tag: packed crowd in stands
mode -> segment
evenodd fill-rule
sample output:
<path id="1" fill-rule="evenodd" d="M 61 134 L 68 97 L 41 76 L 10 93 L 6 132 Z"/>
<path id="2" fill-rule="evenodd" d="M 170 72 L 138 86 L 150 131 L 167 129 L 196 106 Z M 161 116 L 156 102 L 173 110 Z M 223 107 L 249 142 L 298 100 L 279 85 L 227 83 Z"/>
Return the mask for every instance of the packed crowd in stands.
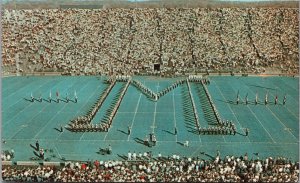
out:
<path id="1" fill-rule="evenodd" d="M 275 68 L 288 73 L 298 73 L 298 51 L 299 45 L 298 41 L 299 33 L 298 8 L 222 8 L 216 9 L 194 8 L 167 8 L 151 9 L 147 8 L 125 9 L 119 8 L 117 9 L 66 9 L 4 10 L 2 18 L 2 58 L 4 68 L 11 66 L 16 68 L 17 72 L 54 71 L 61 71 L 67 74 L 105 74 L 109 75 L 116 74 L 128 75 L 158 72 L 162 74 L 183 74 L 195 71 L 232 71 L 237 72 L 260 73 L 270 68 Z M 159 71 L 154 71 L 153 64 L 160 64 Z"/>
<path id="2" fill-rule="evenodd" d="M 127 182 L 131 181 L 140 182 L 226 182 L 299 182 L 299 162 L 294 162 L 289 159 L 281 157 L 274 158 L 270 157 L 261 159 L 259 158 L 250 159 L 247 153 L 243 156 L 238 157 L 226 155 L 222 158 L 218 150 L 217 155 L 210 160 L 182 157 L 175 155 L 168 157 L 162 157 L 161 154 L 156 158 L 149 157 L 149 153 L 130 154 L 129 160 L 117 161 L 105 161 L 73 162 L 68 162 L 63 166 L 49 166 L 29 167 L 3 166 L 2 173 L 3 180 L 10 181 L 36 181 L 65 182 L 101 182 L 106 181 Z"/>

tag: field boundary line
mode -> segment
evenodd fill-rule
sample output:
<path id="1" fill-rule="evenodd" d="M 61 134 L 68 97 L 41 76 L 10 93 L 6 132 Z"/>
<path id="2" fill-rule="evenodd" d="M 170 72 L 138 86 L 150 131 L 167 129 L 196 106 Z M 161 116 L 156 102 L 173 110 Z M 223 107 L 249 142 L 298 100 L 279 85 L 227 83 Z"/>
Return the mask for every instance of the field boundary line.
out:
<path id="1" fill-rule="evenodd" d="M 228 107 L 237 121 L 240 127 L 240 130 L 244 131 L 243 130 L 242 126 L 236 116 L 234 111 L 232 110 L 231 106 L 227 103 L 226 103 Z M 222 96 L 223 99 L 226 100 L 225 96 L 223 94 L 218 86 L 215 81 L 211 81 L 213 82 L 215 82 L 213 83 L 217 86 L 216 87 L 219 91 Z M 248 136 L 247 137 L 248 141 L 251 142 Z"/>
<path id="2" fill-rule="evenodd" d="M 139 105 L 141 98 L 142 94 L 141 92 L 136 106 L 134 114 L 130 128 L 132 129 L 133 125 L 135 121 L 136 116 Z M 129 134 L 127 140 L 128 141 L 129 141 L 131 134 Z"/>
<path id="3" fill-rule="evenodd" d="M 281 121 L 273 112 L 267 105 L 266 108 L 272 113 L 272 117 L 273 115 L 286 129 L 286 127 Z M 250 92 L 254 94 L 255 93 L 251 91 L 253 90 L 250 90 L 248 86 L 246 86 L 249 90 Z M 293 134 L 289 131 L 292 136 L 297 140 L 298 140 Z M 251 111 L 253 113 L 251 108 L 248 106 L 247 106 Z M 271 92 L 270 95 L 274 96 Z"/>
<path id="4" fill-rule="evenodd" d="M 176 107 L 175 102 L 174 90 L 172 91 L 173 93 L 173 108 L 174 112 L 173 110 L 174 120 L 174 127 L 177 128 L 176 115 L 175 105 Z M 177 143 L 178 142 L 178 138 L 176 133 L 175 138 Z"/>
<path id="5" fill-rule="evenodd" d="M 23 111 L 33 105 L 34 102 L 31 102 L 28 106 L 23 109 L 15 114 L 13 115 L 15 116 L 7 121 L 6 122 L 6 123 L 2 125 L 2 128 L 8 124 L 10 124 L 7 122 L 9 122 L 15 118 L 17 116 Z M 7 108 L 9 108 L 14 105 L 18 103 L 18 102 L 22 100 L 21 98 L 20 100 L 19 100 L 15 103 L 12 105 Z M 46 83 L 47 85 L 50 81 Z M 38 87 L 41 88 L 41 86 Z M 60 82 L 62 82 L 61 80 Z M 4 112 L 3 110 L 2 112 Z"/>
<path id="6" fill-rule="evenodd" d="M 100 87 L 101 85 L 100 83 L 99 85 L 94 92 L 92 96 L 91 94 L 88 99 L 87 99 L 85 104 L 80 108 L 80 110 L 78 110 L 76 114 L 78 114 L 84 106 L 88 103 L 89 99 L 94 95 L 95 95 L 95 94 Z M 86 132 L 83 132 L 83 133 L 79 140 L 83 139 L 82 138 Z M 59 137 L 58 136 L 58 138 L 59 138 Z"/>
<path id="7" fill-rule="evenodd" d="M 61 112 L 67 105 L 67 103 L 65 103 L 63 107 L 58 111 L 57 110 L 56 115 L 53 115 L 53 117 L 51 117 L 41 130 L 34 136 L 35 139 L 38 134 L 39 136 L 39 132 L 40 134 L 42 130 L 43 130 L 48 126 L 49 122 L 53 120 L 57 115 L 57 114 L 62 113 Z M 80 88 L 80 90 L 78 91 L 80 91 L 87 86 L 88 82 L 87 82 L 84 87 Z M 76 81 L 75 83 L 71 86 L 75 86 L 76 85 Z M 65 89 L 64 91 L 66 91 Z"/>

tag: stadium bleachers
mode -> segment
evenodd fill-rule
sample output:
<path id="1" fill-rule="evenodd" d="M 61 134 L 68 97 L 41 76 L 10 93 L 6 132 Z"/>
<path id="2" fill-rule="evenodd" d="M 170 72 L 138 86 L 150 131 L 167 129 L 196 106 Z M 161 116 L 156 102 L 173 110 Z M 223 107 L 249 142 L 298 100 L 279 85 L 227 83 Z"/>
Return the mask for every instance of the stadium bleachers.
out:
<path id="1" fill-rule="evenodd" d="M 150 74 L 156 72 L 165 75 L 184 74 L 190 72 L 197 72 L 208 70 L 213 72 L 226 71 L 256 73 L 262 73 L 271 69 L 277 73 L 298 73 L 298 9 L 288 8 L 217 8 L 211 9 L 201 8 L 121 9 L 71 9 L 61 10 L 57 9 L 25 10 L 4 10 L 2 20 L 3 30 L 2 34 L 3 40 L 3 47 L 2 51 L 3 65 L 7 67 L 12 66 L 19 72 L 24 73 L 42 71 L 59 71 L 65 74 L 79 75 L 84 74 L 88 75 L 101 74 L 105 75 L 118 74 L 137 74 L 145 72 Z M 154 71 L 154 64 L 160 64 L 160 71 Z"/>

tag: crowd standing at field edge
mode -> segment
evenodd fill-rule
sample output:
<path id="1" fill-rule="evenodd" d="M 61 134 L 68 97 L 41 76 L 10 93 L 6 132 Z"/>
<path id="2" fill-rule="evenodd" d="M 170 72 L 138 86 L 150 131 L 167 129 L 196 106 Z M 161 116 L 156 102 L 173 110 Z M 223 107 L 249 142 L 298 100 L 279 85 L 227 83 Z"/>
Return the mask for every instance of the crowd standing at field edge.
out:
<path id="1" fill-rule="evenodd" d="M 206 160 L 195 158 L 180 157 L 176 155 L 166 158 L 161 157 L 155 160 L 147 161 L 98 161 L 82 163 L 76 162 L 69 162 L 63 167 L 50 166 L 26 167 L 4 166 L 2 172 L 3 180 L 14 181 L 40 181 L 63 182 L 92 182 L 115 181 L 126 182 L 130 181 L 145 182 L 163 182 L 167 181 L 174 182 L 184 181 L 199 182 L 298 182 L 299 178 L 299 163 L 280 157 L 275 158 L 269 157 L 265 159 L 249 159 L 247 153 L 243 156 L 238 157 L 226 155 L 224 158 L 221 158 L 219 151 L 213 160 Z"/>

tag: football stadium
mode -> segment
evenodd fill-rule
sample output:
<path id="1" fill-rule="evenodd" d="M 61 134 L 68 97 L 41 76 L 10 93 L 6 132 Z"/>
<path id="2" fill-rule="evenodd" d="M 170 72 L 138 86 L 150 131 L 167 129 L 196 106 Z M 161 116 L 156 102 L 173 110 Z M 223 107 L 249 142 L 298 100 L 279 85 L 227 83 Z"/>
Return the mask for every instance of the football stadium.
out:
<path id="1" fill-rule="evenodd" d="M 2 2 L 2 42 L 1 153 L 2 181 L 41 182 L 181 182 L 299 182 L 299 10 L 297 1 L 178 1 L 137 1 L 13 1 L 7 0 Z"/>

